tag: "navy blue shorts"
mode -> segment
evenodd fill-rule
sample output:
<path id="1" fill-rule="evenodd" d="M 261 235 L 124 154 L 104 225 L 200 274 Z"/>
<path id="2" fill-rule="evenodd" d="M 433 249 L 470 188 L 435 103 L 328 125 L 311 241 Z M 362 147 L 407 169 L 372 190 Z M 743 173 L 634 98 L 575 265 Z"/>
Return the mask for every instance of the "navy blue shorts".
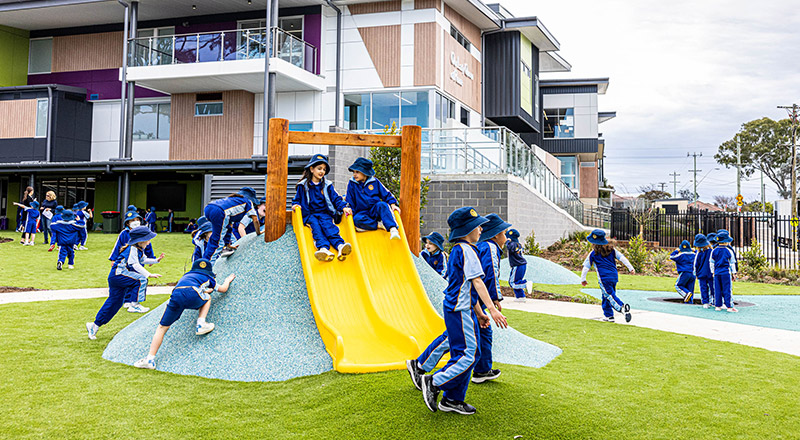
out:
<path id="1" fill-rule="evenodd" d="M 165 326 L 170 326 L 179 319 L 185 309 L 200 309 L 206 302 L 191 288 L 177 289 L 173 290 L 164 313 L 159 324 Z"/>

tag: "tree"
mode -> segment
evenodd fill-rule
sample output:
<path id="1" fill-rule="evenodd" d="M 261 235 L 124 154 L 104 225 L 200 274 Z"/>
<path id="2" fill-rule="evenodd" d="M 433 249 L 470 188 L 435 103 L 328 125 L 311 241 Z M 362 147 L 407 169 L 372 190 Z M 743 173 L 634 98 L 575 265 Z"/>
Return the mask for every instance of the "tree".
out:
<path id="1" fill-rule="evenodd" d="M 683 189 L 678 192 L 680 198 L 684 198 L 690 200 L 690 201 L 694 201 L 694 195 L 692 191 L 688 189 Z"/>
<path id="2" fill-rule="evenodd" d="M 726 210 L 726 211 L 731 210 L 735 210 L 737 201 L 736 201 L 735 197 L 731 196 L 717 195 L 713 197 L 715 205 Z"/>
<path id="3" fill-rule="evenodd" d="M 598 195 L 600 199 L 604 200 L 612 198 L 611 197 L 612 191 L 604 191 L 600 190 Z M 607 180 L 604 176 L 602 183 L 602 187 L 604 188 L 608 188 L 613 190 L 615 188 L 611 185 L 609 185 Z"/>
<path id="4" fill-rule="evenodd" d="M 749 177 L 757 171 L 761 171 L 777 186 L 780 197 L 785 198 L 790 197 L 791 157 L 791 149 L 788 145 L 791 141 L 791 123 L 789 118 L 777 121 L 765 117 L 743 124 L 743 129 L 739 133 L 739 144 L 741 152 L 742 171 L 743 177 Z M 727 168 L 735 167 L 737 162 L 737 152 L 736 137 L 719 145 L 718 153 L 714 156 L 717 162 Z"/>
<path id="5" fill-rule="evenodd" d="M 760 201 L 755 201 L 748 203 L 744 204 L 741 211 L 750 212 L 761 212 L 772 213 L 774 209 L 773 205 L 770 201 L 765 203 L 765 209 L 763 209 Z"/>
<path id="6" fill-rule="evenodd" d="M 652 185 L 641 186 L 637 189 L 642 193 L 638 197 L 652 202 L 653 201 L 661 199 L 668 199 L 672 197 L 670 193 L 660 190 L 656 188 Z"/>

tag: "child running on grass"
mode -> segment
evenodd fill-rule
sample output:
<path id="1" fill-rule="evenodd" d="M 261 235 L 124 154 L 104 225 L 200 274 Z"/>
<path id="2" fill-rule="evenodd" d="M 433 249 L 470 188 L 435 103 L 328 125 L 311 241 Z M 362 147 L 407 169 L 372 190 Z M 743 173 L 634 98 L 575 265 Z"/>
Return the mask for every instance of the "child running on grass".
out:
<path id="1" fill-rule="evenodd" d="M 302 180 L 297 184 L 295 196 L 292 203 L 292 209 L 301 209 L 303 224 L 311 229 L 314 242 L 317 249 L 314 255 L 320 261 L 330 262 L 335 258 L 343 262 L 351 252 L 353 248 L 341 238 L 339 230 L 334 221 L 334 216 L 339 212 L 349 215 L 354 213 L 346 202 L 336 191 L 332 183 L 325 179 L 330 169 L 327 157 L 321 154 L 315 154 L 304 168 Z M 337 249 L 337 254 L 332 253 L 330 247 Z"/>
<path id="2" fill-rule="evenodd" d="M 75 246 L 80 242 L 81 231 L 85 229 L 74 222 L 75 218 L 73 213 L 70 209 L 65 209 L 60 213 L 60 218 L 56 221 L 51 223 L 51 229 L 53 233 L 53 238 L 58 244 L 59 248 L 57 266 L 57 270 L 61 270 L 65 261 L 68 261 L 68 269 L 74 269 Z"/>
<path id="3" fill-rule="evenodd" d="M 427 236 L 423 237 L 425 247 L 420 256 L 425 260 L 427 264 L 443 277 L 446 279 L 447 273 L 448 257 L 444 250 L 443 244 L 444 240 L 443 236 L 437 232 L 433 232 Z"/>
<path id="4" fill-rule="evenodd" d="M 587 286 L 586 278 L 590 269 L 594 267 L 597 271 L 599 287 L 602 293 L 602 307 L 604 314 L 603 321 L 614 322 L 614 310 L 624 314 L 626 322 L 630 322 L 632 317 L 629 305 L 621 301 L 616 294 L 616 285 L 618 281 L 618 273 L 615 260 L 621 261 L 632 274 L 636 272 L 626 257 L 607 241 L 604 230 L 595 229 L 586 239 L 593 244 L 594 248 L 585 259 L 581 276 L 581 285 Z"/>
<path id="5" fill-rule="evenodd" d="M 124 228 L 120 233 L 110 256 L 109 260 L 115 263 L 118 259 L 122 249 L 130 240 L 130 230 L 135 228 L 141 226 L 141 218 L 136 210 L 128 210 L 125 215 Z M 145 313 L 150 310 L 137 302 L 137 292 L 130 290 L 126 295 L 122 306 L 130 313 Z M 144 248 L 144 256 L 152 260 L 156 259 L 151 243 Z M 165 255 L 161 253 L 161 259 Z"/>
<path id="6" fill-rule="evenodd" d="M 688 240 L 683 240 L 679 248 L 674 250 L 670 255 L 670 259 L 674 261 L 676 265 L 676 270 L 679 274 L 675 284 L 675 288 L 677 292 L 682 298 L 684 303 L 693 304 L 693 297 L 695 286 L 695 278 L 693 265 L 695 258 L 695 254 Z"/>
<path id="7" fill-rule="evenodd" d="M 161 261 L 163 255 L 156 259 L 147 258 L 143 251 L 156 235 L 145 226 L 138 226 L 130 231 L 130 241 L 122 249 L 108 276 L 109 296 L 98 312 L 94 321 L 85 323 L 89 339 L 96 340 L 96 334 L 99 328 L 109 322 L 116 314 L 122 306 L 128 291 L 136 292 L 136 303 L 143 302 L 146 298 L 146 290 L 149 278 L 159 278 L 161 275 L 148 272 L 143 266 L 147 264 L 155 264 Z"/>
<path id="8" fill-rule="evenodd" d="M 710 299 L 714 296 L 713 291 L 713 285 L 714 283 L 713 274 L 710 267 L 710 258 L 712 251 L 711 245 L 705 235 L 701 234 L 696 234 L 694 241 L 694 245 L 697 250 L 693 263 L 693 273 L 698 282 L 701 295 L 702 307 L 708 309 L 710 306 Z"/>
<path id="9" fill-rule="evenodd" d="M 406 362 L 413 384 L 422 391 L 425 404 L 431 411 L 441 410 L 466 415 L 474 414 L 476 409 L 464 401 L 472 373 L 479 355 L 480 327 L 489 326 L 490 320 L 478 304 L 478 297 L 483 302 L 496 324 L 502 328 L 507 327 L 506 319 L 495 306 L 482 280 L 484 275 L 475 245 L 481 234 L 480 226 L 488 221 L 469 206 L 455 210 L 449 217 L 448 222 L 451 231 L 449 239 L 454 245 L 448 262 L 448 286 L 444 292 L 443 311 L 446 331 L 434 340 L 418 358 Z M 450 351 L 450 359 L 444 367 L 432 375 L 423 375 L 428 371 L 432 371 L 446 351 Z M 444 390 L 444 396 L 437 406 L 438 393 Z"/>
<path id="10" fill-rule="evenodd" d="M 47 252 L 52 252 L 55 248 L 59 246 L 58 243 L 56 233 L 52 229 L 52 225 L 62 219 L 62 214 L 65 208 L 61 205 L 57 205 L 54 211 L 54 215 L 51 219 L 51 235 L 50 246 Z"/>
<path id="11" fill-rule="evenodd" d="M 83 231 L 81 231 L 80 236 L 80 241 L 79 245 L 78 250 L 89 250 L 85 245 L 88 237 L 87 228 L 87 219 L 92 217 L 91 211 L 86 209 L 88 207 L 88 203 L 84 201 L 80 201 L 74 205 L 73 209 L 76 219 L 75 223 L 79 226 L 83 226 Z"/>
<path id="12" fill-rule="evenodd" d="M 155 369 L 155 357 L 170 326 L 180 318 L 184 310 L 189 309 L 199 310 L 195 335 L 205 335 L 214 330 L 215 325 L 206 321 L 210 306 L 211 293 L 215 290 L 221 293 L 226 293 L 236 274 L 230 274 L 220 286 L 216 284 L 215 275 L 212 270 L 210 261 L 202 258 L 193 262 L 191 270 L 183 275 L 172 292 L 163 315 L 153 337 L 147 357 L 134 362 L 134 367 L 148 369 Z"/>
<path id="13" fill-rule="evenodd" d="M 31 201 L 29 207 L 20 203 L 14 202 L 14 205 L 24 209 L 25 215 L 22 217 L 26 219 L 24 226 L 24 237 L 22 245 L 30 246 L 34 245 L 35 236 L 38 229 L 40 212 L 39 214 L 39 202 L 35 201 Z"/>
<path id="14" fill-rule="evenodd" d="M 394 195 L 375 176 L 372 160 L 358 157 L 348 170 L 354 174 L 348 183 L 345 200 L 352 209 L 354 225 L 359 232 L 375 230 L 381 228 L 390 232 L 390 240 L 400 240 L 398 226 L 393 214 L 393 210 L 399 212 L 398 202 Z"/>
<path id="15" fill-rule="evenodd" d="M 506 245 L 509 252 L 509 263 L 511 270 L 509 277 L 509 285 L 514 290 L 515 298 L 519 301 L 525 301 L 526 297 L 525 290 L 528 283 L 525 278 L 527 266 L 527 261 L 523 253 L 523 248 L 519 241 L 520 233 L 515 229 L 509 229 L 506 233 L 507 240 Z"/>
<path id="16" fill-rule="evenodd" d="M 726 310 L 729 312 L 739 312 L 732 304 L 732 284 L 735 279 L 735 275 L 737 272 L 737 262 L 735 254 L 729 244 L 734 240 L 725 229 L 717 232 L 717 239 L 719 246 L 712 251 L 710 258 L 709 265 L 714 278 L 714 285 L 715 307 L 715 311 Z"/>

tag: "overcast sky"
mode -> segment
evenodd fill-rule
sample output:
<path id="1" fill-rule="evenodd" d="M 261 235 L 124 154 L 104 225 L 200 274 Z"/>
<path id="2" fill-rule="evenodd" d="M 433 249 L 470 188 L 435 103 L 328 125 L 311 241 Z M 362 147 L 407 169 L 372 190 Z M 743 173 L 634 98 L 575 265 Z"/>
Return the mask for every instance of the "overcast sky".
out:
<path id="1" fill-rule="evenodd" d="M 733 136 L 743 122 L 767 116 L 776 119 L 786 118 L 786 112 L 775 107 L 800 102 L 800 9 L 797 1 L 779 0 L 760 2 L 736 0 L 671 1 L 571 0 L 545 2 L 526 0 L 500 0 L 516 16 L 537 16 L 561 44 L 560 54 L 573 66 L 572 72 L 542 77 L 610 77 L 608 93 L 599 97 L 599 111 L 617 111 L 617 118 L 600 125 L 606 144 L 606 176 L 620 193 L 632 193 L 641 185 L 672 181 L 670 173 L 678 171 L 678 189 L 691 187 L 691 158 L 686 158 L 687 152 L 702 152 L 703 157 L 698 158 L 700 200 L 711 201 L 714 195 L 736 195 L 736 173 L 716 164 L 713 157 L 719 145 Z M 755 174 L 750 181 L 742 181 L 742 192 L 746 200 L 760 199 L 760 174 Z M 777 199 L 776 187 L 765 177 L 767 201 Z"/>

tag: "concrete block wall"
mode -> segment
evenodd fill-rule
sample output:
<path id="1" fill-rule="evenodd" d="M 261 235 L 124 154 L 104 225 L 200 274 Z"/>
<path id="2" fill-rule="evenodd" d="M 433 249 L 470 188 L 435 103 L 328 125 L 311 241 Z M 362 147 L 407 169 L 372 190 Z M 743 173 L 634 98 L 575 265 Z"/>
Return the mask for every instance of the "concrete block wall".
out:
<path id="1" fill-rule="evenodd" d="M 563 210 L 549 200 L 543 197 L 534 189 L 521 180 L 513 176 L 508 176 L 508 193 L 510 199 L 508 221 L 519 231 L 522 237 L 528 237 L 534 230 L 536 241 L 543 247 L 547 247 L 562 238 L 566 237 L 575 232 L 585 230 L 584 226 Z"/>
<path id="2" fill-rule="evenodd" d="M 331 166 L 331 170 L 327 178 L 333 182 L 335 188 L 340 195 L 344 196 L 346 193 L 347 184 L 352 175 L 348 170 L 349 166 L 359 157 L 364 157 L 369 158 L 369 147 L 338 146 L 329 146 L 329 162 Z"/>

